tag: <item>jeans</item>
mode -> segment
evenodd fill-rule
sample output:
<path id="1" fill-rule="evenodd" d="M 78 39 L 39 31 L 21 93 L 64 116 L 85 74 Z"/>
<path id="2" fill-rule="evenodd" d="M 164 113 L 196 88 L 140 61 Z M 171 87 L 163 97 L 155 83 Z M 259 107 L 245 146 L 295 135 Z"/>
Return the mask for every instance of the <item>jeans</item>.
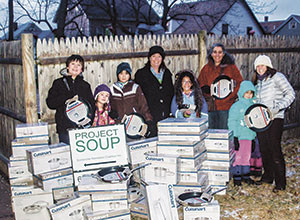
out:
<path id="1" fill-rule="evenodd" d="M 228 129 L 228 124 L 227 126 L 228 120 L 228 110 L 224 110 L 226 111 L 216 111 L 208 112 L 208 119 L 209 129 Z"/>

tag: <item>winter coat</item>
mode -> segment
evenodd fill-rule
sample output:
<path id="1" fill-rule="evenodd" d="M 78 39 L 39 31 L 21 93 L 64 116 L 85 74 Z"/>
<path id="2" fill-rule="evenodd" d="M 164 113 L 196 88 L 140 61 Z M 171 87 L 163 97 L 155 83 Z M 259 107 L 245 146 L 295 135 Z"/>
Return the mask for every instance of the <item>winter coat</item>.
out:
<path id="1" fill-rule="evenodd" d="M 51 109 L 56 110 L 55 116 L 56 128 L 58 133 L 67 133 L 67 129 L 74 128 L 78 126 L 69 120 L 66 115 L 65 110 L 66 106 L 65 102 L 76 95 L 83 100 L 89 104 L 91 108 L 90 117 L 92 121 L 95 113 L 95 103 L 93 95 L 91 89 L 90 84 L 83 79 L 83 76 L 79 75 L 73 80 L 71 76 L 64 76 L 55 80 L 54 81 L 51 88 L 48 92 L 48 96 L 46 99 L 47 106 Z M 69 86 L 69 90 L 64 81 L 65 78 Z"/>
<path id="2" fill-rule="evenodd" d="M 286 78 L 282 73 L 278 72 L 276 72 L 273 76 L 269 76 L 265 78 L 262 80 L 257 80 L 256 88 L 257 90 L 257 102 L 266 105 L 271 111 L 272 112 L 276 112 L 279 110 L 281 110 L 272 117 L 276 118 L 284 118 L 284 113 L 285 109 L 291 105 L 295 98 L 295 92 L 294 90 Z"/>
<path id="3" fill-rule="evenodd" d="M 238 101 L 234 103 L 231 107 L 229 111 L 228 124 L 228 128 L 229 130 L 233 130 L 233 135 L 239 139 L 242 140 L 251 140 L 255 139 L 256 135 L 256 132 L 255 132 L 246 126 L 245 122 L 244 117 L 246 111 L 250 106 L 254 104 L 255 97 L 256 91 L 255 87 L 251 81 L 243 81 L 240 85 L 240 87 L 238 93 Z M 246 99 L 243 97 L 245 93 L 250 90 L 250 91 L 254 91 L 254 95 L 252 99 Z"/>
<path id="4" fill-rule="evenodd" d="M 160 84 L 156 77 L 152 73 L 149 66 L 147 65 L 136 72 L 135 77 L 135 83 L 139 84 L 146 98 L 150 112 L 153 118 L 153 122 L 156 124 L 159 121 L 166 118 L 170 116 L 170 111 L 171 101 L 174 94 L 174 89 L 172 81 L 172 75 L 169 69 L 166 68 L 164 72 L 162 83 Z"/>
<path id="5" fill-rule="evenodd" d="M 125 114 L 127 115 L 135 112 L 140 114 L 144 117 L 145 121 L 151 121 L 152 119 L 149 108 L 148 107 L 147 102 L 140 86 L 132 81 L 129 81 L 122 89 L 115 83 L 110 87 L 111 93 L 110 102 L 111 108 L 113 111 L 117 111 L 119 118 L 115 121 L 119 124 Z"/>
<path id="6" fill-rule="evenodd" d="M 208 105 L 208 111 L 220 111 L 229 110 L 231 106 L 235 101 L 237 97 L 237 93 L 240 85 L 243 79 L 238 69 L 235 64 L 227 63 L 221 63 L 220 65 L 216 66 L 215 65 L 210 59 L 209 61 L 201 70 L 198 79 L 201 88 L 204 86 L 208 86 L 210 87 L 213 82 L 216 78 L 222 74 L 227 76 L 234 80 L 236 84 L 236 86 L 233 91 L 227 98 L 223 99 L 216 99 L 209 95 L 204 93 L 205 98 Z"/>
<path id="7" fill-rule="evenodd" d="M 174 96 L 172 100 L 171 107 L 171 111 L 174 117 L 175 116 L 177 118 L 184 118 L 183 113 L 178 108 L 178 106 L 176 102 L 176 96 Z M 192 113 L 190 117 L 192 118 L 196 118 L 197 117 L 197 113 L 201 116 L 203 115 L 207 115 L 208 111 L 207 103 L 206 102 L 203 96 L 202 99 L 202 109 L 199 111 Z M 183 104 L 190 104 L 195 105 L 194 100 L 194 92 L 192 92 L 190 96 L 183 94 Z"/>

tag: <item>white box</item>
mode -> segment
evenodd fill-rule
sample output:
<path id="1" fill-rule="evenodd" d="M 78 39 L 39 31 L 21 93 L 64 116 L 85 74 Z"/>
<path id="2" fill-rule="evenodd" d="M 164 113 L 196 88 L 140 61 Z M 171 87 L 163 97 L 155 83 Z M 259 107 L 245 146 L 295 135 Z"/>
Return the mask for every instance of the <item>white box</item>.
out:
<path id="1" fill-rule="evenodd" d="M 209 160 L 224 161 L 228 161 L 228 162 L 233 158 L 231 157 L 235 157 L 235 153 L 234 151 L 228 152 L 217 152 L 207 151 L 207 159 Z"/>
<path id="2" fill-rule="evenodd" d="M 146 190 L 148 207 L 150 219 L 161 220 L 170 219 L 175 220 L 179 220 L 178 216 L 176 200 L 172 184 L 152 184 L 146 186 Z"/>
<path id="3" fill-rule="evenodd" d="M 107 210 L 113 211 L 125 209 L 128 209 L 128 199 L 126 195 L 121 198 L 113 198 L 112 193 L 110 194 L 112 195 L 102 195 L 102 197 L 98 197 L 100 196 L 96 197 L 98 198 L 92 197 L 92 207 L 93 211 L 109 211 Z M 117 197 L 119 197 L 118 195 Z"/>
<path id="4" fill-rule="evenodd" d="M 56 188 L 52 190 L 54 202 L 56 203 L 60 201 L 68 199 L 75 198 L 74 190 L 74 186 L 67 186 L 69 187 L 57 188 Z"/>
<path id="5" fill-rule="evenodd" d="M 233 140 L 223 139 L 219 139 L 205 138 L 205 146 L 208 152 L 209 151 L 224 152 L 228 152 L 232 150 L 234 145 Z"/>
<path id="6" fill-rule="evenodd" d="M 168 183 L 172 184 L 176 184 L 177 182 L 177 169 L 178 161 L 177 163 L 178 158 L 173 156 L 167 155 L 148 155 L 144 158 L 146 159 L 146 164 L 149 163 L 151 164 L 147 166 L 144 169 L 145 174 L 144 178 L 145 182 Z"/>
<path id="7" fill-rule="evenodd" d="M 207 135 L 207 131 L 203 131 L 199 134 L 188 134 L 190 133 L 184 134 L 178 134 L 162 133 L 158 133 L 158 140 L 159 142 L 164 141 L 200 141 L 205 139 Z"/>
<path id="8" fill-rule="evenodd" d="M 233 131 L 232 130 L 222 129 L 208 129 L 208 134 L 207 138 L 222 139 L 231 139 L 233 135 Z"/>
<path id="9" fill-rule="evenodd" d="M 35 175 L 46 172 L 53 171 L 60 169 L 68 168 L 72 166 L 71 161 L 70 150 L 70 146 L 63 143 L 59 143 L 59 144 L 50 145 L 46 147 L 42 147 L 29 150 L 27 150 L 27 154 L 29 171 L 33 174 Z"/>
<path id="10" fill-rule="evenodd" d="M 130 162 L 133 166 L 134 165 L 146 162 L 145 161 L 145 155 L 148 153 L 155 153 L 156 155 L 157 149 L 157 137 L 152 138 L 135 141 L 129 142 L 127 143 L 129 151 L 130 157 Z"/>
<path id="11" fill-rule="evenodd" d="M 215 185 L 211 184 L 210 186 L 212 187 L 212 192 L 214 192 L 218 190 L 223 189 L 225 186 L 226 188 L 226 184 L 220 185 Z M 227 189 L 224 190 L 217 193 L 215 194 L 218 195 L 226 195 L 226 193 Z"/>
<path id="12" fill-rule="evenodd" d="M 64 202 L 58 205 L 56 205 L 49 207 L 49 211 L 53 220 L 58 220 L 69 219 L 84 220 L 84 216 L 83 211 L 85 209 L 91 209 L 91 203 L 90 196 L 80 196 L 82 197 L 75 198 Z"/>
<path id="13" fill-rule="evenodd" d="M 130 207 L 130 211 L 132 216 L 139 218 L 145 219 L 149 219 L 148 214 L 148 208 L 147 201 L 144 197 L 142 200 L 132 203 Z"/>
<path id="14" fill-rule="evenodd" d="M 173 185 L 175 195 L 176 195 L 177 198 L 180 194 L 188 192 L 202 192 L 208 185 L 208 177 L 206 175 L 202 175 L 200 178 L 200 179 L 199 183 L 183 183 L 181 182 L 175 185 Z"/>
<path id="15" fill-rule="evenodd" d="M 196 183 L 200 182 L 201 177 L 204 173 L 199 170 L 197 171 L 179 171 L 178 174 L 178 182 L 191 183 Z"/>
<path id="16" fill-rule="evenodd" d="M 50 192 L 46 192 L 38 188 L 33 188 L 35 189 L 26 189 L 28 190 L 21 189 L 19 190 L 15 189 L 12 193 L 12 204 L 16 219 L 29 220 L 50 220 L 50 216 L 46 206 L 48 206 L 53 204 L 53 200 L 52 193 Z"/>
<path id="17" fill-rule="evenodd" d="M 157 150 L 158 154 L 165 154 L 178 156 L 185 157 L 194 157 L 205 150 L 206 149 L 205 146 L 204 141 L 161 141 L 157 143 Z"/>
<path id="18" fill-rule="evenodd" d="M 229 160 L 213 160 L 209 159 L 205 160 L 202 164 L 202 168 L 204 169 L 208 169 L 223 170 L 229 170 L 233 163 L 235 159 L 235 153 L 231 155 L 231 159 Z"/>
<path id="19" fill-rule="evenodd" d="M 73 186 L 74 183 L 73 174 L 72 168 L 67 168 L 65 169 L 52 171 L 40 174 L 39 174 L 36 176 L 34 176 L 34 184 L 46 191 L 52 191 L 53 188 L 62 188 L 70 186 Z"/>
<path id="20" fill-rule="evenodd" d="M 209 181 L 211 180 L 220 181 L 228 182 L 230 178 L 230 174 L 229 170 L 221 170 L 205 169 L 201 169 L 202 172 L 207 173 Z"/>
<path id="21" fill-rule="evenodd" d="M 25 157 L 17 157 L 11 156 L 9 159 L 9 165 L 12 166 L 26 166 L 27 168 L 27 159 L 26 155 Z"/>
<path id="22" fill-rule="evenodd" d="M 88 220 L 124 220 L 130 220 L 131 218 L 130 214 L 130 210 L 128 209 L 122 209 L 124 210 L 112 211 L 108 212 L 108 211 L 103 212 L 103 211 L 96 212 L 94 211 L 91 213 L 89 213 L 85 214 L 85 219 Z"/>
<path id="23" fill-rule="evenodd" d="M 31 186 L 35 185 L 33 183 L 33 176 L 31 175 L 29 175 L 27 176 L 15 178 L 12 178 L 8 181 L 10 181 L 10 186 L 13 187 L 18 187 Z"/>
<path id="24" fill-rule="evenodd" d="M 91 176 L 84 176 L 81 180 L 78 186 L 78 192 L 81 194 L 91 194 L 99 192 L 108 192 L 106 193 L 113 192 L 123 192 L 127 193 L 127 182 L 125 181 L 118 183 L 109 183 L 101 181 Z"/>
<path id="25" fill-rule="evenodd" d="M 208 128 L 208 118 L 206 117 L 203 117 L 199 118 L 167 118 L 158 122 L 158 132 L 161 133 L 184 134 L 199 134 L 203 131 L 207 130 Z"/>
<path id="26" fill-rule="evenodd" d="M 36 137 L 43 136 L 47 135 L 48 137 L 48 123 L 42 122 L 41 123 L 25 124 L 17 124 L 16 127 L 16 136 L 17 138 L 22 137 Z"/>
<path id="27" fill-rule="evenodd" d="M 204 205 L 197 207 L 191 206 L 187 206 L 183 207 L 184 219 L 185 220 L 220 220 L 220 206 L 218 202 L 216 200 L 212 202 L 207 204 L 208 205 Z"/>
<path id="28" fill-rule="evenodd" d="M 28 169 L 27 162 L 25 166 L 14 166 L 8 165 L 8 174 L 10 179 L 13 178 L 18 178 L 22 177 L 31 176 L 31 174 L 28 170 Z"/>
<path id="29" fill-rule="evenodd" d="M 26 157 L 26 150 L 28 150 L 40 147 L 48 146 L 48 143 L 41 143 L 35 144 L 33 143 L 17 142 L 16 139 L 11 142 L 12 153 L 13 157 Z"/>
<path id="30" fill-rule="evenodd" d="M 199 169 L 202 165 L 202 164 L 206 159 L 207 158 L 206 154 L 206 150 L 196 155 L 198 156 L 192 157 L 179 157 L 178 160 L 178 171 L 195 171 L 199 170 Z"/>

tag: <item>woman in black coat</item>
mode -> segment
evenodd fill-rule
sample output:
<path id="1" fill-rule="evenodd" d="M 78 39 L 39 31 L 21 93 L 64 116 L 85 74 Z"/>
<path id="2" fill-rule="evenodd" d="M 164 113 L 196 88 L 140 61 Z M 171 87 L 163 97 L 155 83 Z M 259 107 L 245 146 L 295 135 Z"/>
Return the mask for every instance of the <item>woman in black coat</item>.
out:
<path id="1" fill-rule="evenodd" d="M 148 61 L 144 67 L 136 72 L 135 77 L 135 83 L 139 84 L 146 98 L 153 120 L 154 124 L 152 128 L 153 130 L 151 136 L 157 136 L 157 122 L 170 116 L 170 111 L 171 101 L 174 94 L 174 89 L 172 79 L 172 75 L 169 69 L 165 65 L 164 61 L 165 53 L 162 47 L 158 46 L 154 46 L 150 48 L 148 55 Z"/>

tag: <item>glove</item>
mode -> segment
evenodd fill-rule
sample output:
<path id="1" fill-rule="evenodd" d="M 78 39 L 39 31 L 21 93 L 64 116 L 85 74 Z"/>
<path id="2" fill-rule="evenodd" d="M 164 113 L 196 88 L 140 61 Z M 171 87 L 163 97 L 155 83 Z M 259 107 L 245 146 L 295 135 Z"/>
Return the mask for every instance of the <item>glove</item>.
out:
<path id="1" fill-rule="evenodd" d="M 119 116 L 117 111 L 113 110 L 112 109 L 109 113 L 109 117 L 110 117 L 115 120 L 119 119 Z"/>
<path id="2" fill-rule="evenodd" d="M 254 152 L 256 147 L 256 143 L 255 138 L 253 141 L 252 139 L 251 150 L 252 154 Z"/>
<path id="3" fill-rule="evenodd" d="M 210 87 L 207 85 L 205 85 L 201 87 L 202 92 L 205 94 L 209 94 L 210 96 Z"/>
<path id="4" fill-rule="evenodd" d="M 234 148 L 237 152 L 238 151 L 240 146 L 239 141 L 237 137 L 234 137 Z"/>

